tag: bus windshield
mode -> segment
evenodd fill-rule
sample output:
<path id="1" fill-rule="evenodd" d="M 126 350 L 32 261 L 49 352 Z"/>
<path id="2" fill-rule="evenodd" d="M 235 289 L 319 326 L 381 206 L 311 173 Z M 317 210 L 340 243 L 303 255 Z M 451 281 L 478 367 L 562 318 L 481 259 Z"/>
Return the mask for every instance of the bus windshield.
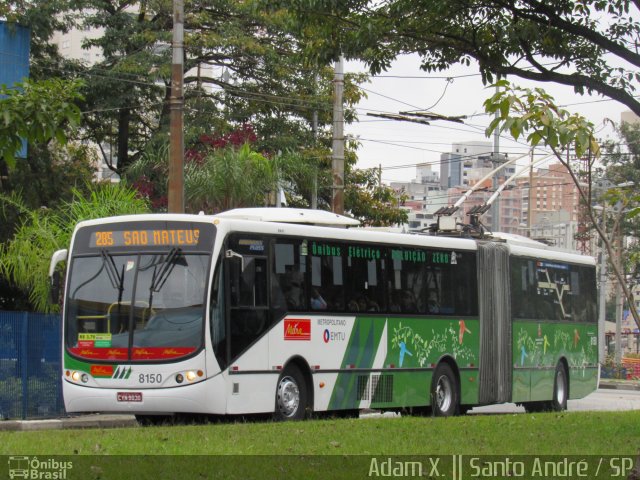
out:
<path id="1" fill-rule="evenodd" d="M 176 246 L 161 253 L 141 252 L 137 253 L 125 252 L 112 253 L 103 248 L 94 254 L 73 258 L 66 303 L 66 344 L 69 352 L 78 357 L 94 360 L 128 361 L 165 360 L 187 356 L 202 346 L 205 297 L 210 255 L 198 253 L 186 253 Z"/>

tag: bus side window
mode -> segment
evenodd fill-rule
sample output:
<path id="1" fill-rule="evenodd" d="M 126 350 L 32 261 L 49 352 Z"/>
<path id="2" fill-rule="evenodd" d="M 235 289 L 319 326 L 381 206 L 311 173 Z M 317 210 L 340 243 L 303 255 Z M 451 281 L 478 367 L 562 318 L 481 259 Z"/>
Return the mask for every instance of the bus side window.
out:
<path id="1" fill-rule="evenodd" d="M 386 310 L 384 276 L 384 250 L 378 246 L 370 247 L 353 244 L 348 246 L 344 267 L 344 288 L 348 311 L 358 311 L 377 312 Z"/>
<path id="2" fill-rule="evenodd" d="M 307 304 L 305 296 L 306 286 L 305 278 L 306 258 L 303 254 L 302 243 L 300 240 L 286 240 L 282 239 L 275 242 L 273 249 L 272 284 L 271 299 L 272 305 L 277 306 L 284 302 L 283 307 L 289 311 L 299 311 L 307 309 Z"/>
<path id="3" fill-rule="evenodd" d="M 337 253 L 344 249 L 330 248 L 325 250 L 332 255 L 313 255 L 313 248 L 311 256 L 309 254 L 309 276 L 311 284 L 310 300 L 311 300 L 310 306 L 312 310 L 344 311 L 344 295 L 345 287 L 343 277 L 343 257 Z M 337 247 L 337 245 L 326 243 L 330 247 Z M 323 300 L 326 305 L 323 306 Z"/>

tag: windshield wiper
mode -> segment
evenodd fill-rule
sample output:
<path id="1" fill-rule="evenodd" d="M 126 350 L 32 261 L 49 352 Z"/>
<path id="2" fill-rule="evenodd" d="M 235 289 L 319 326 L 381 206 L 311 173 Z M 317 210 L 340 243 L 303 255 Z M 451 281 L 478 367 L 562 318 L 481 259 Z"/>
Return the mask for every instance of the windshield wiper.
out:
<path id="1" fill-rule="evenodd" d="M 124 269 L 125 267 L 123 263 L 120 274 L 118 272 L 117 267 L 113 258 L 108 251 L 103 249 L 101 252 L 101 255 L 103 259 L 103 265 L 105 265 L 108 276 L 113 288 L 118 290 L 118 306 L 121 302 L 124 289 Z"/>
<path id="2" fill-rule="evenodd" d="M 160 269 L 158 271 L 158 264 L 155 265 L 149 290 L 149 309 L 151 309 L 153 298 L 153 293 L 161 290 L 175 267 L 179 262 L 182 253 L 180 248 L 173 247 L 165 259 L 160 265 Z"/>

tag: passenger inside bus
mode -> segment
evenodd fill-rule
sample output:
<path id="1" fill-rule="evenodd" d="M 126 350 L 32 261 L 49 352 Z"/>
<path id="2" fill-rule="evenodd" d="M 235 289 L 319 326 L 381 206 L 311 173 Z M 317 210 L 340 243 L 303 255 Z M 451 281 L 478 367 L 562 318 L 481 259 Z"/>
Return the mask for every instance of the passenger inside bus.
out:
<path id="1" fill-rule="evenodd" d="M 317 288 L 313 288 L 311 297 L 310 301 L 310 305 L 312 310 L 327 310 L 327 303 L 324 299 L 320 294 Z"/>

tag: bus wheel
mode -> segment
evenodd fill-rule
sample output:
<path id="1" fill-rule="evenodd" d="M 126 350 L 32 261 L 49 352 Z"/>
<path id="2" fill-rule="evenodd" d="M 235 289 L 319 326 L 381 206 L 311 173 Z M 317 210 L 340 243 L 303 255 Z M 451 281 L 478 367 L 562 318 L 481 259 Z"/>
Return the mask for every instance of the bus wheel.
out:
<path id="1" fill-rule="evenodd" d="M 558 363 L 555 373 L 553 397 L 550 403 L 550 410 L 557 411 L 563 411 L 567 409 L 568 389 L 568 376 L 565 368 L 562 363 Z"/>
<path id="2" fill-rule="evenodd" d="M 456 378 L 450 366 L 446 363 L 442 363 L 437 366 L 433 376 L 431 387 L 432 411 L 434 416 L 451 416 L 456 414 L 458 410 L 459 397 Z"/>
<path id="3" fill-rule="evenodd" d="M 276 391 L 275 408 L 275 420 L 301 420 L 305 418 L 307 409 L 307 392 L 305 380 L 297 366 L 293 365 L 289 365 L 283 372 L 279 378 Z"/>

